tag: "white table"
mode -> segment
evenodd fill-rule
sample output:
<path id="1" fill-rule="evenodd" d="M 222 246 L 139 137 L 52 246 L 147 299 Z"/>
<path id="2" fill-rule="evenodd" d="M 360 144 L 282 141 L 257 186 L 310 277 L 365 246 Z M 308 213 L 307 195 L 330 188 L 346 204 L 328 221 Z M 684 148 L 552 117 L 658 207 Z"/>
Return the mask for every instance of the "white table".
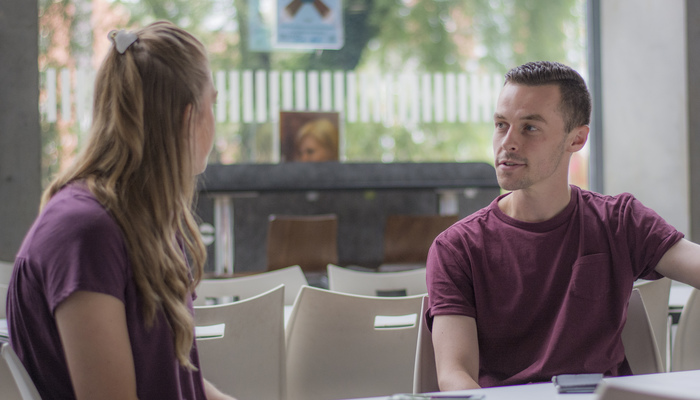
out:
<path id="1" fill-rule="evenodd" d="M 605 379 L 606 383 L 622 387 L 632 387 L 643 390 L 648 393 L 660 395 L 674 395 L 681 399 L 700 400 L 700 371 L 684 371 L 668 373 L 609 378 Z M 554 400 L 558 399 L 577 400 L 593 400 L 598 399 L 598 394 L 559 394 L 552 383 L 540 383 L 534 384 L 498 387 L 492 388 L 440 393 L 444 395 L 469 394 L 484 394 L 484 400 Z M 366 398 L 361 400 L 387 400 L 389 396 Z"/>

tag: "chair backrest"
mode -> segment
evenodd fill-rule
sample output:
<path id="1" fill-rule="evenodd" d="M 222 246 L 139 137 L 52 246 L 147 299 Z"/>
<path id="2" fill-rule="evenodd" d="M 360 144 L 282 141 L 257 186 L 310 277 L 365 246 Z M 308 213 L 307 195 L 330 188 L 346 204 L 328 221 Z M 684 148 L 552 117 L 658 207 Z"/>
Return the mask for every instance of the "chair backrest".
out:
<path id="1" fill-rule="evenodd" d="M 417 319 L 421 306 L 422 296 L 393 297 L 376 297 L 353 295 L 306 286 L 301 291 L 293 308 L 286 329 L 287 355 L 287 395 L 290 400 L 321 400 L 364 397 L 411 392 L 412 386 L 418 326 Z"/>
<path id="2" fill-rule="evenodd" d="M 384 248 L 383 264 L 425 264 L 429 248 L 436 236 L 460 219 L 457 215 L 389 215 L 386 220 L 384 234 Z"/>
<path id="3" fill-rule="evenodd" d="M 673 344 L 672 365 L 672 371 L 696 370 L 700 369 L 700 291 L 693 289 L 681 313 Z"/>
<path id="4" fill-rule="evenodd" d="M 628 304 L 627 315 L 627 319 L 621 335 L 623 344 L 625 348 L 625 354 L 634 375 L 664 372 L 664 368 L 650 321 L 639 289 L 633 288 Z"/>
<path id="5" fill-rule="evenodd" d="M 338 222 L 336 214 L 326 214 L 322 215 L 270 215 L 268 224 L 267 245 L 267 259 L 268 271 L 299 264 L 304 272 L 315 271 L 324 271 L 328 263 L 338 264 L 338 247 L 337 238 Z"/>
<path id="6" fill-rule="evenodd" d="M 439 390 L 434 352 L 431 333 L 427 325 L 425 317 L 429 304 L 429 299 L 427 295 L 423 298 L 420 318 L 420 324 L 418 334 L 416 354 L 414 370 L 413 393 L 417 393 L 438 392 Z"/>
<path id="7" fill-rule="evenodd" d="M 670 278 L 663 278 L 656 280 L 638 280 L 633 286 L 639 290 L 652 326 L 662 360 L 664 371 L 668 371 L 670 367 L 668 363 L 671 351 L 670 346 L 669 300 L 672 281 Z"/>
<path id="8" fill-rule="evenodd" d="M 260 399 L 279 400 L 285 398 L 285 353 L 284 330 L 284 285 L 280 286 L 257 296 L 233 303 L 210 306 L 195 307 L 195 323 L 197 327 L 225 324 L 222 337 L 214 338 L 198 338 L 197 343 L 203 375 L 218 388 L 240 400 L 251 400 Z"/>
<path id="9" fill-rule="evenodd" d="M 201 280 L 196 290 L 197 298 L 194 302 L 195 307 L 213 303 L 218 304 L 246 299 L 260 294 L 278 286 L 283 283 L 285 287 L 284 305 L 292 305 L 301 287 L 308 284 L 305 275 L 298 265 L 276 270 L 264 272 L 258 274 L 234 278 L 210 279 Z"/>
<path id="10" fill-rule="evenodd" d="M 0 349 L 2 360 L 0 364 L 0 393 L 3 400 L 42 400 L 33 382 L 29 376 L 25 368 L 9 344 L 5 342 Z"/>
<path id="11" fill-rule="evenodd" d="M 418 269 L 398 272 L 370 272 L 354 270 L 330 264 L 327 266 L 329 289 L 335 291 L 370 296 L 396 296 L 417 295 L 427 293 L 426 276 L 426 269 L 422 268 Z"/>

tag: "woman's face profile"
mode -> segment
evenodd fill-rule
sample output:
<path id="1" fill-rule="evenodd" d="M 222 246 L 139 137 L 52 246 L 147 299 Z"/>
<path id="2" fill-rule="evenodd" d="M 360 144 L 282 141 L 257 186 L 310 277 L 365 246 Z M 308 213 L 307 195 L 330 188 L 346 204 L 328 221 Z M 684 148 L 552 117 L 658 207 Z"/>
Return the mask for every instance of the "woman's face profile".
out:
<path id="1" fill-rule="evenodd" d="M 308 135 L 300 141 L 299 150 L 298 161 L 305 162 L 316 162 L 331 161 L 333 160 L 333 156 L 330 150 L 326 148 L 317 140 L 312 135 Z"/>

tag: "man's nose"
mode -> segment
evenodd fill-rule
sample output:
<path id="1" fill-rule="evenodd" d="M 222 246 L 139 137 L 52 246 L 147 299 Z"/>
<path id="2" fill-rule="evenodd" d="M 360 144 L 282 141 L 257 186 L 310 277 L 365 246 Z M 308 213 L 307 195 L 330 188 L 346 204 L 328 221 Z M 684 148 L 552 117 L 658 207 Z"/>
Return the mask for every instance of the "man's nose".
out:
<path id="1" fill-rule="evenodd" d="M 505 150 L 511 152 L 519 150 L 519 140 L 517 133 L 511 125 L 502 140 L 501 147 Z"/>

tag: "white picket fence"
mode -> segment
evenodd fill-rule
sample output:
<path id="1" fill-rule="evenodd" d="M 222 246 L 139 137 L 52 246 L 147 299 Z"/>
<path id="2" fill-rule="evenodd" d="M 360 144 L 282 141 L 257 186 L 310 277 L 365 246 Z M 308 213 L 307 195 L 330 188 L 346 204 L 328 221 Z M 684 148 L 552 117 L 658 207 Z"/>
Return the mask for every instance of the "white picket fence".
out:
<path id="1" fill-rule="evenodd" d="M 214 83 L 219 93 L 215 113 L 218 122 L 255 123 L 278 122 L 280 111 L 340 111 L 346 123 L 367 122 L 382 123 L 386 126 L 409 126 L 424 122 L 449 123 L 484 122 L 492 121 L 495 102 L 503 82 L 501 75 L 461 73 L 370 73 L 347 71 L 314 71 L 220 70 L 214 72 Z M 42 116 L 49 122 L 76 120 L 82 129 L 87 129 L 90 123 L 95 70 L 49 68 L 42 75 Z"/>

